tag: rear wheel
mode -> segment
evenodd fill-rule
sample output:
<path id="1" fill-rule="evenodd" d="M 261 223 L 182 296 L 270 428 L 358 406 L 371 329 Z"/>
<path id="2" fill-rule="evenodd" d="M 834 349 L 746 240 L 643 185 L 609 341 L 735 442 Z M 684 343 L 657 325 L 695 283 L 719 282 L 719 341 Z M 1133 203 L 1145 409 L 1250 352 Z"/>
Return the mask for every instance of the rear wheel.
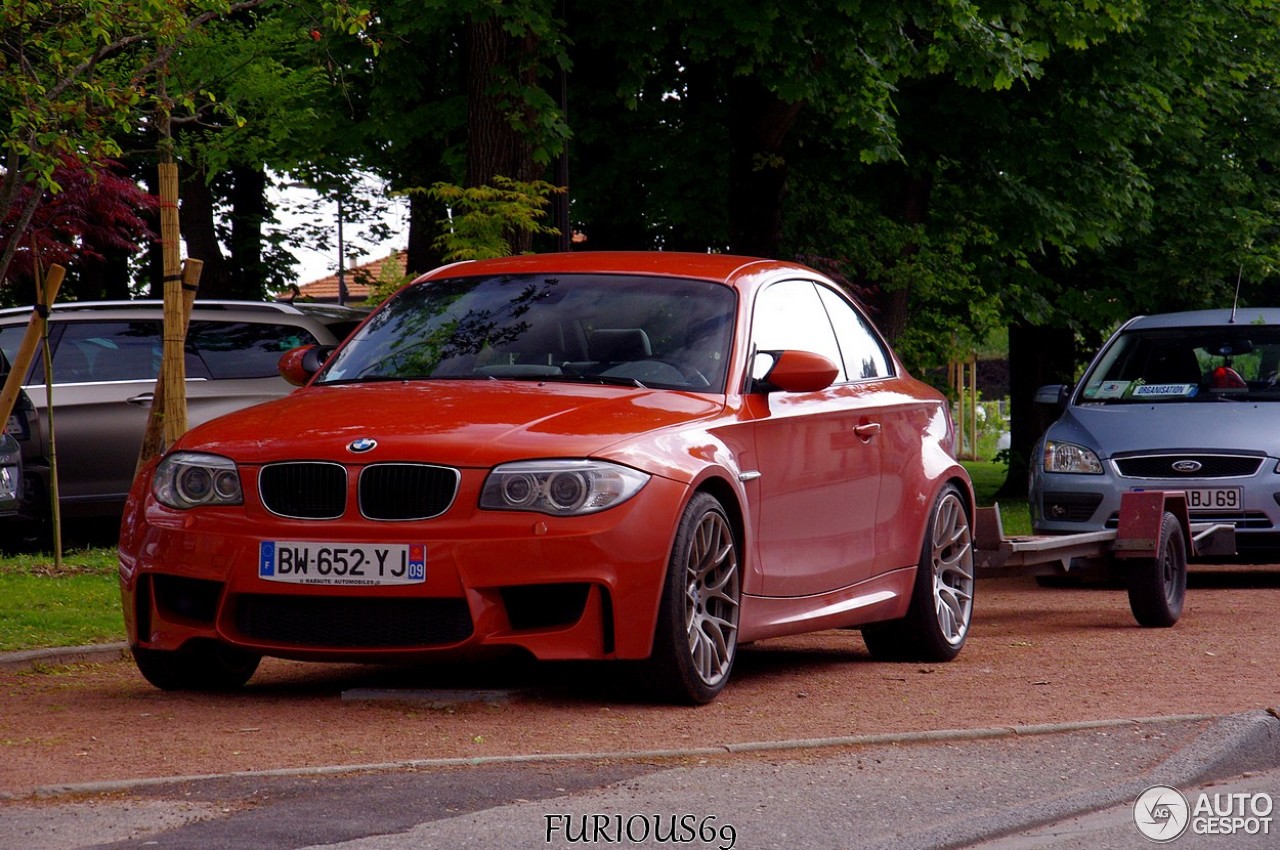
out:
<path id="1" fill-rule="evenodd" d="M 1181 524 L 1172 513 L 1164 513 L 1155 558 L 1133 559 L 1129 561 L 1128 591 L 1131 610 L 1138 623 L 1144 627 L 1170 627 L 1179 620 L 1184 606 L 1187 578 L 1187 547 Z"/>
<path id="2" fill-rule="evenodd" d="M 222 691 L 239 689 L 252 677 L 261 660 L 260 656 L 210 641 L 191 642 L 178 650 L 157 650 L 134 646 L 131 650 L 137 667 L 147 681 L 163 690 Z"/>
<path id="3" fill-rule="evenodd" d="M 699 492 L 686 507 L 673 544 L 656 627 L 653 653 L 648 663 L 651 683 L 665 696 L 681 702 L 703 704 L 712 700 L 726 685 L 736 658 L 741 586 L 737 541 L 722 505 L 711 495 Z"/>
<path id="4" fill-rule="evenodd" d="M 934 507 L 924 542 L 908 611 L 902 620 L 864 627 L 863 639 L 873 656 L 881 660 L 948 661 L 957 656 L 965 642 L 972 618 L 975 581 L 972 536 L 968 511 L 958 489 L 950 484 L 940 493 Z"/>

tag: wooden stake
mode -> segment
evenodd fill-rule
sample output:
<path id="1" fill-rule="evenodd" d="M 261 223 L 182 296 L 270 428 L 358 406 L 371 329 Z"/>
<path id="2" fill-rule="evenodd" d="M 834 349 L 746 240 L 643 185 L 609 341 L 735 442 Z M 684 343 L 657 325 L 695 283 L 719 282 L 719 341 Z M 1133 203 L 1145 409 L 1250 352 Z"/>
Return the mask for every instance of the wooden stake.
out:
<path id="1" fill-rule="evenodd" d="M 0 426 L 7 424 L 36 351 L 45 335 L 46 318 L 65 275 L 65 268 L 59 265 L 52 265 L 46 275 L 43 286 L 38 288 L 38 298 L 25 334 L 0 394 Z"/>
<path id="2" fill-rule="evenodd" d="M 170 313 L 171 297 L 170 288 L 166 282 L 163 361 L 156 385 L 135 473 L 151 459 L 160 455 L 187 429 L 187 414 L 185 388 L 185 339 L 190 316 L 198 288 L 204 261 L 188 258 L 183 265 L 177 319 L 171 320 Z M 181 420 L 181 430 L 169 427 L 171 420 L 171 398 L 179 399 L 176 418 Z M 177 388 L 173 386 L 171 359 L 175 349 L 181 376 Z"/>

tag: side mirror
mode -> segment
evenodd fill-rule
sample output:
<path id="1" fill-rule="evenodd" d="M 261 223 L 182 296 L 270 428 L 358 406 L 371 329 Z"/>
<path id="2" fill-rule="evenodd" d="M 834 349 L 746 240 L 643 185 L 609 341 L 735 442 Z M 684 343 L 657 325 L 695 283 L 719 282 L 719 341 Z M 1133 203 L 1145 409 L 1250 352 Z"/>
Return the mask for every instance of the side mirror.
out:
<path id="1" fill-rule="evenodd" d="M 283 354 L 278 362 L 278 370 L 287 382 L 295 386 L 304 386 L 320 370 L 337 346 L 311 344 L 290 349 Z"/>
<path id="2" fill-rule="evenodd" d="M 1062 384 L 1043 386 L 1037 389 L 1034 396 L 1034 404 L 1042 405 L 1065 409 L 1071 394 L 1071 386 Z"/>
<path id="3" fill-rule="evenodd" d="M 777 352 L 761 353 L 773 357 L 773 364 L 756 385 L 764 391 L 777 390 L 796 393 L 815 392 L 831 386 L 839 372 L 838 367 L 829 359 L 817 353 L 799 350 L 785 350 Z"/>

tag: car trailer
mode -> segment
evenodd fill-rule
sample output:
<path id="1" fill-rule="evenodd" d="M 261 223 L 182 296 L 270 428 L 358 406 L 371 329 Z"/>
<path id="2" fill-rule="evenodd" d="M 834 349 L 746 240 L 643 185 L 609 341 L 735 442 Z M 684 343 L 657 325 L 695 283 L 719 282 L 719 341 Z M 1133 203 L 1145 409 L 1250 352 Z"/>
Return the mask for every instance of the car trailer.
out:
<path id="1" fill-rule="evenodd" d="M 1148 490 L 1123 493 L 1117 529 L 1061 535 L 1004 536 L 998 506 L 977 509 L 975 520 L 975 566 L 978 579 L 1010 576 L 1065 577 L 1127 573 L 1129 603 L 1135 619 L 1142 627 L 1170 627 L 1180 618 L 1185 596 L 1188 558 L 1235 555 L 1235 526 L 1222 523 L 1190 523 L 1185 492 Z"/>

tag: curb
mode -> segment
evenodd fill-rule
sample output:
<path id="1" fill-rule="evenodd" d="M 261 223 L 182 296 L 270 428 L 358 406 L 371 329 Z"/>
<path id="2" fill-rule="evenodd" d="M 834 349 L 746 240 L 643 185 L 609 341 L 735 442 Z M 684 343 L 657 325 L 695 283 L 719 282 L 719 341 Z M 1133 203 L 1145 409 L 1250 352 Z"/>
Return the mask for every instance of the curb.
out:
<path id="1" fill-rule="evenodd" d="M 72 647 L 62 647 L 0 653 L 0 670 L 9 671 L 29 670 L 41 666 L 54 666 L 77 663 L 105 663 L 120 660 L 128 655 L 128 644 L 123 642 Z"/>
<path id="2" fill-rule="evenodd" d="M 1029 737 L 1133 726 L 1212 721 L 1214 715 L 1178 715 L 1157 717 L 901 733 L 886 733 L 844 737 L 746 742 L 695 748 L 600 752 L 582 752 L 403 760 L 386 762 L 245 771 L 40 786 L 17 794 L 0 792 L 0 801 L 71 795 L 123 792 L 142 788 L 217 780 L 320 776 L 458 767 L 565 762 L 700 758 L 772 751 L 830 749 L 863 746 L 905 745 Z M 1269 767 L 1280 766 L 1280 720 L 1264 711 L 1220 718 L 1183 753 L 1188 766 L 1169 773 L 1184 785 L 1235 774 L 1214 772 L 1235 765 L 1266 761 Z M 1134 799 L 1145 788 L 1163 781 L 1167 759 L 1151 771 L 1151 781 L 1136 781 L 1100 792 L 1088 792 L 1064 798 L 1053 809 L 1017 828 L 1050 822 L 1096 808 Z M 930 842 L 941 848 L 972 843 L 975 837 L 995 838 L 988 827 L 971 832 L 952 826 Z M 1225 723 L 1236 728 L 1235 734 L 1224 734 L 1218 728 Z M 1195 759 L 1202 759 L 1211 767 L 1196 771 Z M 1214 746 L 1220 740 L 1226 747 Z"/>

